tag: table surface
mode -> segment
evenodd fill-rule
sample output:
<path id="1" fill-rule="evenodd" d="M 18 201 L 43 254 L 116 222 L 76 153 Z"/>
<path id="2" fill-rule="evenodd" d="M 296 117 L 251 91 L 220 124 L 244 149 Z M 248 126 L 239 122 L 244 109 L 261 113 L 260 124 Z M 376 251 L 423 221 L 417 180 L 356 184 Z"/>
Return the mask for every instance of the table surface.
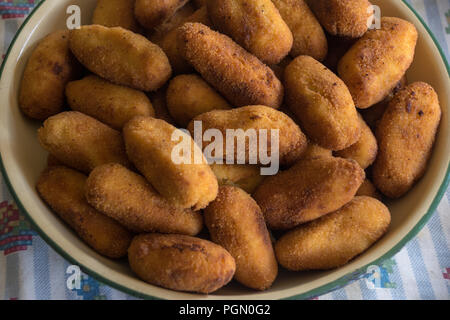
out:
<path id="1" fill-rule="evenodd" d="M 66 283 L 72 272 L 68 272 L 70 264 L 44 242 L 17 208 L 0 175 L 0 299 L 89 299 L 135 299 L 135 298 L 110 287 L 83 273 L 81 289 L 69 289 Z M 415 238 L 408 243 L 401 251 L 392 258 L 380 263 L 377 267 L 376 278 L 367 273 L 359 280 L 339 289 L 313 299 L 369 299 L 450 299 L 450 189 L 448 189 L 436 211 L 428 223 Z M 408 0 L 428 24 L 438 40 L 448 59 L 450 50 L 450 0 Z M 39 0 L 0 0 L 0 53 L 3 59 L 11 40 L 26 16 Z"/>

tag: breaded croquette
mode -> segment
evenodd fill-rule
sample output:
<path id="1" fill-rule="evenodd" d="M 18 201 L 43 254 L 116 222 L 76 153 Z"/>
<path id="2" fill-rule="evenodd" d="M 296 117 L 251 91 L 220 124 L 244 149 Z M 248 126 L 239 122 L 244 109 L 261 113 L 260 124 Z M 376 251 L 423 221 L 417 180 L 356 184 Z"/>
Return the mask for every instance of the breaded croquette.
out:
<path id="1" fill-rule="evenodd" d="M 159 45 L 161 40 L 171 31 L 175 29 L 185 23 L 187 18 L 194 14 L 196 10 L 192 4 L 189 2 L 182 7 L 178 10 L 175 13 L 171 18 L 164 23 L 156 27 L 148 33 L 148 37 L 150 41 Z"/>
<path id="2" fill-rule="evenodd" d="M 357 112 L 350 93 L 344 82 L 322 64 L 311 57 L 307 56 L 299 56 L 286 68 L 284 82 L 286 90 L 286 102 L 299 120 L 302 128 L 312 141 L 327 149 L 335 150 L 342 150 L 352 145 L 357 142 L 361 135 L 361 130 Z"/>
<path id="3" fill-rule="evenodd" d="M 150 234 L 142 234 L 134 238 L 128 251 L 128 256 L 131 269 L 142 279 L 149 283 L 173 290 L 202 293 L 206 294 L 214 292 L 228 283 L 233 277 L 236 267 L 233 257 L 223 248 L 209 241 L 188 236 L 178 235 Z"/>
<path id="4" fill-rule="evenodd" d="M 117 130 L 121 130 L 125 124 L 132 118 L 136 116 L 154 116 L 154 109 L 149 99 L 143 92 L 127 87 L 116 85 L 94 75 L 90 75 L 80 80 L 68 83 L 66 87 L 66 93 L 68 104 L 72 109 L 93 117 L 102 122 Z"/>
<path id="5" fill-rule="evenodd" d="M 171 18 L 175 13 L 178 10 L 186 4 L 190 0 L 135 0 L 134 12 L 137 19 L 141 25 L 150 30 L 165 22 Z"/>
<path id="6" fill-rule="evenodd" d="M 355 38 L 363 36 L 370 26 L 370 18 L 373 14 L 372 4 L 367 0 L 308 0 L 308 3 L 318 19 L 327 32 L 333 35 Z"/>
<path id="7" fill-rule="evenodd" d="M 302 159 L 310 158 L 323 157 L 331 157 L 332 155 L 332 151 L 328 149 L 326 149 L 314 143 L 310 142 L 309 141 L 307 147 L 305 151 L 302 155 Z"/>
<path id="8" fill-rule="evenodd" d="M 41 146 L 59 160 L 63 164 L 83 172 L 88 173 L 96 167 L 103 164 L 113 162 L 129 166 L 129 161 L 126 154 L 123 140 L 120 132 L 113 129 L 91 117 L 75 111 L 69 111 L 58 114 L 47 119 L 38 132 L 39 139 Z"/>
<path id="9" fill-rule="evenodd" d="M 175 205 L 185 208 L 203 209 L 217 196 L 218 188 L 218 183 L 216 178 L 203 155 L 201 150 L 195 143 L 189 135 L 162 120 L 146 117 L 135 117 L 124 127 L 123 131 L 127 153 L 131 161 L 159 193 Z M 177 147 L 181 148 L 177 154 Z M 187 146 L 187 150 L 182 149 Z"/>
<path id="10" fill-rule="evenodd" d="M 142 32 L 142 29 L 135 17 L 134 12 L 134 7 L 136 0 L 98 0 L 97 5 L 94 11 L 92 20 L 92 24 L 102 25 L 106 27 L 121 27 L 137 33 Z"/>
<path id="11" fill-rule="evenodd" d="M 327 41 L 324 31 L 304 0 L 272 0 L 272 1 L 279 11 L 281 16 L 290 29 L 293 35 L 293 44 L 290 55 L 294 58 L 300 55 L 307 55 L 312 57 L 321 62 L 327 55 L 328 48 Z"/>
<path id="12" fill-rule="evenodd" d="M 71 30 L 69 44 L 71 50 L 80 62 L 92 72 L 116 84 L 128 86 L 143 91 L 153 91 L 159 89 L 170 78 L 172 70 L 167 57 L 161 48 L 151 42 L 144 37 L 140 35 L 119 27 L 108 28 L 100 25 L 88 25 L 80 28 Z"/>
<path id="13" fill-rule="evenodd" d="M 369 108 L 365 109 L 360 109 L 359 111 L 362 116 L 369 127 L 375 132 L 376 127 L 379 121 L 382 117 L 390 102 L 393 98 L 397 92 L 406 87 L 409 84 L 405 75 L 397 84 L 384 100 L 376 104 Z"/>
<path id="14" fill-rule="evenodd" d="M 63 111 L 65 102 L 64 89 L 67 83 L 75 78 L 81 67 L 76 60 L 69 49 L 69 30 L 53 32 L 39 42 L 28 61 L 24 72 L 20 87 L 19 96 L 19 107 L 25 115 L 31 118 L 39 120 L 44 120 L 51 116 Z"/>
<path id="15" fill-rule="evenodd" d="M 360 39 L 355 43 L 339 62 L 338 69 L 338 73 L 341 78 L 347 85 L 357 107 L 361 109 L 368 108 L 386 98 L 386 97 L 399 82 L 413 61 L 416 43 L 418 38 L 418 34 L 415 26 L 411 23 L 401 19 L 392 17 L 381 17 L 381 29 L 376 29 L 370 30 Z"/>
<path id="16" fill-rule="evenodd" d="M 258 58 L 263 62 L 269 64 L 278 64 L 291 50 L 293 43 L 293 36 L 288 26 L 271 0 L 208 0 L 206 6 L 211 20 L 217 30 L 229 36 L 240 45 Z"/>
<path id="17" fill-rule="evenodd" d="M 251 195 L 255 191 L 259 184 L 261 184 L 265 177 L 260 174 L 260 170 L 259 166 L 252 165 L 226 164 L 222 164 L 212 163 L 211 168 L 216 176 L 220 185 L 234 185 L 242 189 Z"/>
<path id="18" fill-rule="evenodd" d="M 256 105 L 227 110 L 217 110 L 202 114 L 194 118 L 187 127 L 189 131 L 194 135 L 195 121 L 201 121 L 203 132 L 209 129 L 215 129 L 220 131 L 224 137 L 228 136 L 227 130 L 242 130 L 246 132 L 250 129 L 256 130 L 256 137 L 257 142 L 256 146 L 259 146 L 261 136 L 257 133 L 261 133 L 260 129 L 266 129 L 267 145 L 267 153 L 271 155 L 272 145 L 272 134 L 271 130 L 278 130 L 278 146 L 279 162 L 283 165 L 289 165 L 295 163 L 300 157 L 306 147 L 307 141 L 305 136 L 297 124 L 285 114 L 270 107 Z M 259 147 L 250 149 L 251 139 L 245 139 L 245 150 L 239 150 L 239 141 L 234 146 L 232 150 L 234 156 L 229 154 L 224 141 L 223 150 L 223 159 L 231 158 L 235 161 L 233 163 L 259 164 L 261 160 Z M 239 155 L 241 151 L 245 151 L 245 161 L 239 162 Z M 250 150 L 256 153 L 253 157 L 250 154 Z M 237 137 L 240 134 L 236 133 Z"/>
<path id="19" fill-rule="evenodd" d="M 376 130 L 376 135 L 379 145 L 379 152 L 372 171 L 374 184 L 383 194 L 391 198 L 396 198 L 400 197 L 410 190 L 414 183 L 423 176 L 430 156 L 441 117 L 441 110 L 437 94 L 431 86 L 423 82 L 415 82 L 398 92 L 388 106 Z"/>
<path id="20" fill-rule="evenodd" d="M 318 157 L 299 160 L 293 167 L 274 176 L 267 177 L 257 189 L 253 195 L 264 215 L 269 228 L 286 230 L 306 222 L 313 220 L 338 209 L 350 201 L 355 195 L 365 178 L 364 170 L 353 160 L 330 157 Z"/>
<path id="21" fill-rule="evenodd" d="M 97 252 L 105 256 L 112 258 L 119 258 L 126 256 L 128 247 L 132 239 L 132 234 L 116 221 L 101 213 L 96 210 L 88 204 L 84 196 L 84 191 L 87 177 L 77 171 L 61 166 L 54 166 L 45 170 L 40 176 L 36 187 L 40 195 L 43 199 L 55 212 L 64 221 L 90 246 Z"/>
<path id="22" fill-rule="evenodd" d="M 200 213 L 174 206 L 156 192 L 152 186 L 141 176 L 118 164 L 107 164 L 95 168 L 88 177 L 85 190 L 86 199 L 93 207 L 119 222 L 131 230 L 139 233 L 146 232 L 176 233 L 177 234 L 196 235 L 202 230 L 203 220 Z"/>
<path id="23" fill-rule="evenodd" d="M 180 27 L 179 39 L 183 56 L 202 76 L 208 82 L 217 90 L 235 107 L 250 105 L 262 105 L 277 108 L 281 105 L 283 97 L 283 87 L 271 69 L 226 36 L 214 31 L 201 23 L 187 23 Z"/>
<path id="24" fill-rule="evenodd" d="M 233 186 L 221 186 L 217 198 L 204 211 L 205 219 L 205 223 L 211 235 L 211 239 L 216 243 L 224 247 L 233 257 L 236 263 L 236 268 L 235 279 L 244 285 L 257 290 L 266 290 L 271 286 L 277 276 L 278 270 L 278 265 L 274 253 L 270 237 L 261 210 L 251 196 L 241 189 Z"/>
<path id="25" fill-rule="evenodd" d="M 158 41 L 156 43 L 161 46 L 161 47 L 166 54 L 171 64 L 174 73 L 177 74 L 189 73 L 193 71 L 193 67 L 185 60 L 180 49 L 180 44 L 178 40 L 178 28 L 174 28 L 174 29 L 167 33 Z M 201 23 L 207 26 L 212 26 L 207 13 L 206 7 L 204 7 L 196 11 L 184 20 L 182 24 L 188 22 L 196 22 Z"/>
<path id="26" fill-rule="evenodd" d="M 378 149 L 377 141 L 374 135 L 371 130 L 368 126 L 363 119 L 361 115 L 358 114 L 359 121 L 361 130 L 361 137 L 356 143 L 345 149 L 335 152 L 335 156 L 350 159 L 357 161 L 360 166 L 365 169 L 371 165 L 375 160 L 377 155 Z"/>
<path id="27" fill-rule="evenodd" d="M 381 200 L 382 197 L 381 196 L 374 185 L 373 184 L 370 180 L 366 178 L 363 183 L 358 190 L 356 194 L 356 196 L 366 196 L 371 197 L 376 199 Z"/>
<path id="28" fill-rule="evenodd" d="M 171 115 L 180 126 L 186 127 L 193 118 L 201 114 L 214 110 L 232 109 L 226 100 L 222 97 L 199 76 L 195 74 L 190 74 L 188 75 L 179 75 L 171 80 L 167 90 L 167 107 Z"/>
<path id="29" fill-rule="evenodd" d="M 385 234 L 390 224 L 391 216 L 387 207 L 378 200 L 368 197 L 355 197 L 351 202 L 339 210 L 306 225 L 301 226 L 287 233 L 276 242 L 275 249 L 276 255 L 280 264 L 287 269 L 295 271 L 312 270 L 323 270 L 335 268 L 343 265 L 366 250 Z"/>

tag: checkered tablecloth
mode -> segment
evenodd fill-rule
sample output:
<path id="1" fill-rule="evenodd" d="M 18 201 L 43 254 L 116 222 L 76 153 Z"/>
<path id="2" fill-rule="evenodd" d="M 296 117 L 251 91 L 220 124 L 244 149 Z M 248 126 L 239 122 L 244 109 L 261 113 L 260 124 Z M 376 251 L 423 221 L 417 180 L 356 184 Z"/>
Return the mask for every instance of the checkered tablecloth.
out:
<path id="1" fill-rule="evenodd" d="M 67 272 L 70 264 L 44 242 L 32 228 L 27 220 L 19 211 L 0 175 L 0 299 L 135 299 L 130 296 L 101 283 L 88 275 L 83 275 L 81 289 L 69 289 L 66 283 L 71 272 Z M 396 255 L 391 259 L 385 261 L 377 266 L 379 276 L 375 281 L 368 274 L 343 288 L 321 296 L 314 299 L 450 299 L 450 208 L 449 204 L 450 190 L 447 190 L 437 210 L 423 230 Z M 450 0 L 408 0 L 428 24 L 440 43 L 446 56 L 450 58 Z M 3 58 L 12 39 L 25 17 L 39 0 L 0 0 L 0 53 Z"/>

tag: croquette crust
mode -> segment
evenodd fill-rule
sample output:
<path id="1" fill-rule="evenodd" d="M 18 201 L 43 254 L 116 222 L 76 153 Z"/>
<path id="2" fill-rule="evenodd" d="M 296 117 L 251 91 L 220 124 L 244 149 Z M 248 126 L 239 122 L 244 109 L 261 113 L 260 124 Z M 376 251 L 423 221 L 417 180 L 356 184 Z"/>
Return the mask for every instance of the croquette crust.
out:
<path id="1" fill-rule="evenodd" d="M 261 184 L 265 177 L 260 174 L 260 167 L 256 165 L 223 164 L 214 163 L 210 165 L 212 170 L 216 176 L 220 185 L 233 185 L 238 187 L 250 194 L 254 192 L 259 184 Z"/>
<path id="2" fill-rule="evenodd" d="M 189 123 L 188 128 L 192 136 L 194 132 L 194 121 L 202 121 L 202 131 L 209 129 L 216 129 L 222 132 L 225 138 L 227 129 L 241 129 L 245 132 L 249 129 L 255 129 L 257 133 L 262 129 L 267 129 L 267 152 L 271 152 L 271 129 L 279 129 L 279 160 L 282 165 L 289 165 L 295 163 L 304 151 L 307 145 L 307 141 L 305 136 L 297 124 L 285 114 L 270 107 L 254 105 L 228 110 L 216 110 L 202 114 L 196 117 Z M 246 139 L 245 149 L 246 163 L 249 163 L 249 143 Z M 234 153 L 234 160 L 236 160 L 238 155 L 237 144 L 235 144 Z M 223 150 L 224 159 L 227 158 L 227 149 L 224 145 Z"/>
<path id="3" fill-rule="evenodd" d="M 145 37 L 120 27 L 109 28 L 98 25 L 88 25 L 80 28 L 71 30 L 69 44 L 71 50 L 80 62 L 92 72 L 116 84 L 128 86 L 138 90 L 147 91 L 154 91 L 160 88 L 170 78 L 172 71 L 169 61 L 162 49 L 145 38 Z"/>
<path id="4" fill-rule="evenodd" d="M 135 0 L 98 0 L 97 5 L 94 11 L 92 20 L 92 24 L 102 25 L 106 27 L 121 27 L 129 30 L 133 32 L 138 33 L 142 32 L 142 29 L 135 17 L 134 10 Z"/>
<path id="5" fill-rule="evenodd" d="M 264 105 L 275 108 L 280 107 L 283 99 L 283 87 L 273 71 L 227 36 L 214 31 L 200 23 L 186 23 L 179 29 L 178 38 L 180 42 L 182 55 L 202 76 L 205 80 L 218 90 L 235 108 L 248 105 Z"/>
<path id="6" fill-rule="evenodd" d="M 350 93 L 344 82 L 318 61 L 308 56 L 299 56 L 291 62 L 285 70 L 284 77 L 284 82 L 286 90 L 286 101 L 288 105 L 300 122 L 302 128 L 311 140 L 315 143 L 327 149 L 334 150 L 341 150 L 346 148 L 357 142 L 361 135 L 361 130 L 357 112 Z"/>
<path id="7" fill-rule="evenodd" d="M 288 26 L 292 33 L 293 37 L 293 45 L 290 54 L 294 58 L 300 55 L 307 55 L 312 57 L 321 62 L 327 56 L 328 46 L 326 37 L 322 27 L 304 0 L 272 0 L 272 1 L 279 11 L 281 16 Z"/>
<path id="8" fill-rule="evenodd" d="M 189 0 L 135 0 L 134 13 L 136 18 L 141 25 L 147 29 L 150 30 L 162 24 L 171 18 L 176 12 L 178 10 L 184 6 Z"/>
<path id="9" fill-rule="evenodd" d="M 209 241 L 192 237 L 180 235 L 142 234 L 134 238 L 128 251 L 130 267 L 139 277 L 148 283 L 175 290 L 208 294 L 214 292 L 228 283 L 234 275 L 236 267 L 233 257 L 223 248 Z"/>
<path id="10" fill-rule="evenodd" d="M 288 26 L 271 0 L 208 0 L 206 6 L 211 20 L 217 30 L 229 36 L 240 45 L 258 58 L 263 62 L 269 64 L 278 64 L 290 52 L 293 42 L 293 36 Z"/>
<path id="11" fill-rule="evenodd" d="M 143 92 L 127 87 L 116 85 L 94 75 L 91 75 L 77 81 L 69 82 L 66 87 L 67 102 L 73 110 L 81 112 L 94 118 L 117 130 L 121 130 L 126 123 L 135 116 L 154 116 L 155 114 L 153 107 L 149 99 Z"/>
<path id="12" fill-rule="evenodd" d="M 415 182 L 421 178 L 425 172 L 428 161 L 430 157 L 441 117 L 441 110 L 438 97 L 434 89 L 429 85 L 423 82 L 415 82 L 398 92 L 388 106 L 376 130 L 376 134 L 379 145 L 379 152 L 372 170 L 374 184 L 383 194 L 391 198 L 399 198 L 411 189 Z"/>
<path id="13" fill-rule="evenodd" d="M 322 25 L 331 35 L 335 35 L 353 38 L 359 38 L 365 34 L 369 27 L 368 22 L 372 12 L 370 9 L 371 3 L 366 0 L 308 0 L 309 5 Z"/>
<path id="14" fill-rule="evenodd" d="M 53 155 L 58 160 L 62 163 L 68 166 L 83 172 L 88 173 L 96 167 L 106 163 L 119 163 L 129 167 L 130 163 L 125 152 L 125 146 L 120 132 L 113 129 L 93 118 L 82 113 L 74 111 L 67 111 L 48 118 L 38 132 L 39 141 L 42 147 Z"/>
<path id="15" fill-rule="evenodd" d="M 52 166 L 44 171 L 39 178 L 36 187 L 40 196 L 53 210 L 59 217 L 63 220 L 89 245 L 97 252 L 105 256 L 112 258 L 120 258 L 127 255 L 127 251 L 132 239 L 132 234 L 116 221 L 101 213 L 96 210 L 88 204 L 84 196 L 84 191 L 87 177 L 81 173 L 63 166 Z"/>
<path id="16" fill-rule="evenodd" d="M 263 212 L 268 227 L 275 230 L 283 230 L 290 229 L 298 225 L 318 218 L 340 208 L 353 198 L 365 178 L 365 171 L 353 160 L 330 157 L 317 157 L 299 160 L 293 167 L 274 176 L 267 177 L 255 192 L 253 196 Z"/>
<path id="17" fill-rule="evenodd" d="M 53 32 L 40 41 L 27 63 L 24 72 L 20 87 L 19 96 L 19 107 L 26 116 L 38 120 L 44 120 L 51 116 L 63 111 L 65 102 L 64 91 L 66 84 L 76 76 L 79 72 L 80 67 L 75 58 L 69 50 L 69 30 Z"/>
<path id="18" fill-rule="evenodd" d="M 171 115 L 180 126 L 186 127 L 192 119 L 201 114 L 214 110 L 227 110 L 232 108 L 227 101 L 214 89 L 199 76 L 195 74 L 188 74 L 186 75 L 180 75 L 172 79 L 169 84 L 167 91 L 167 107 Z"/>
<path id="19" fill-rule="evenodd" d="M 189 135 L 162 120 L 145 117 L 135 117 L 124 127 L 123 131 L 127 153 L 130 159 L 137 169 L 141 172 L 157 191 L 175 205 L 196 210 L 204 209 L 217 195 L 218 189 L 218 182 L 201 151 Z M 192 146 L 190 158 L 190 164 L 181 163 L 177 164 L 173 162 L 172 156 L 174 148 L 178 145 L 180 141 L 172 141 L 172 136 L 176 130 Z M 200 154 L 202 163 L 195 163 L 195 154 Z"/>
<path id="20" fill-rule="evenodd" d="M 173 74 L 186 74 L 191 73 L 194 69 L 184 58 L 180 48 L 181 46 L 178 37 L 179 28 L 178 27 L 171 30 L 164 35 L 157 43 L 163 50 L 166 54 L 169 60 L 173 70 Z M 185 19 L 180 25 L 189 22 L 194 22 L 201 23 L 207 26 L 211 26 L 212 25 L 207 13 L 206 7 L 202 7 L 204 8 L 199 9 Z"/>
<path id="21" fill-rule="evenodd" d="M 358 40 L 342 58 L 339 62 L 338 67 L 338 73 L 340 77 L 347 85 L 352 95 L 356 106 L 361 109 L 365 109 L 370 107 L 386 98 L 402 78 L 413 61 L 418 34 L 415 26 L 411 23 L 401 19 L 392 17 L 381 17 L 381 29 L 377 29 L 369 30 L 362 38 Z"/>
<path id="22" fill-rule="evenodd" d="M 356 194 L 356 196 L 367 196 L 381 201 L 382 199 L 381 195 L 380 194 L 377 190 L 376 188 L 370 180 L 366 178 L 363 183 L 358 190 Z"/>
<path id="23" fill-rule="evenodd" d="M 361 136 L 359 140 L 348 148 L 335 152 L 335 155 L 339 157 L 356 160 L 360 166 L 364 169 L 368 168 L 375 161 L 378 151 L 378 146 L 376 138 L 372 131 L 363 119 L 361 115 L 358 114 L 359 121 L 361 130 Z"/>
<path id="24" fill-rule="evenodd" d="M 356 198 L 339 210 L 310 223 L 299 227 L 287 233 L 278 240 L 275 246 L 275 250 L 278 261 L 284 267 L 292 271 L 321 270 L 336 268 L 347 263 L 352 259 L 366 250 L 385 234 L 389 226 L 391 218 L 388 208 L 378 200 L 365 196 Z"/>
<path id="25" fill-rule="evenodd" d="M 147 232 L 175 233 L 177 234 L 196 235 L 201 231 L 203 224 L 203 218 L 198 212 L 194 212 L 188 209 L 184 209 L 175 206 L 159 195 L 149 183 L 141 176 L 118 164 L 108 164 L 97 167 L 93 170 L 89 176 L 86 184 L 85 193 L 86 198 L 90 205 L 119 222 L 130 230 L 138 233 Z"/>
<path id="26" fill-rule="evenodd" d="M 233 186 L 220 186 L 218 197 L 204 210 L 205 223 L 211 235 L 212 240 L 216 243 L 224 247 L 233 257 L 236 263 L 236 268 L 235 279 L 244 285 L 257 290 L 265 290 L 269 288 L 276 278 L 278 271 L 278 266 L 273 249 L 269 233 L 266 226 L 261 210 L 251 196 L 241 189 Z"/>

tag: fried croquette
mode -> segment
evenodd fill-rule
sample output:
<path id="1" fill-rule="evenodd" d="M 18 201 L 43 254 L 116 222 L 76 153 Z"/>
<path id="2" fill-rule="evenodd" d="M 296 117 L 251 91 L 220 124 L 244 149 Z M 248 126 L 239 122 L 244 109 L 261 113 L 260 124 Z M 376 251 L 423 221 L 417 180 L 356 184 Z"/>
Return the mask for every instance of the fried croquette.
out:
<path id="1" fill-rule="evenodd" d="M 176 12 L 178 10 L 186 4 L 190 0 L 136 0 L 135 3 L 134 11 L 136 18 L 143 27 L 150 30 L 165 22 L 171 18 Z"/>
<path id="2" fill-rule="evenodd" d="M 326 57 L 328 49 L 327 40 L 324 31 L 304 0 L 272 0 L 272 1 L 279 11 L 281 16 L 291 30 L 293 37 L 293 44 L 290 55 L 294 58 L 300 55 L 307 55 L 312 57 L 321 62 Z"/>
<path id="3" fill-rule="evenodd" d="M 97 166 L 107 163 L 118 163 L 128 166 L 130 164 L 126 154 L 123 140 L 120 132 L 113 129 L 91 117 L 76 111 L 69 111 L 58 114 L 47 119 L 38 131 L 39 141 L 42 147 L 50 153 L 58 160 L 65 165 L 83 172 L 88 173 Z"/>
<path id="4" fill-rule="evenodd" d="M 383 194 L 391 198 L 399 198 L 411 189 L 415 182 L 423 176 L 430 156 L 441 117 L 441 110 L 437 94 L 431 86 L 423 82 L 415 82 L 398 92 L 388 106 L 376 130 L 376 135 L 379 145 L 379 152 L 372 171 L 374 184 Z"/>
<path id="5" fill-rule="evenodd" d="M 159 45 L 161 40 L 171 31 L 175 29 L 185 23 L 187 18 L 194 14 L 196 10 L 192 4 L 189 1 L 188 3 L 175 12 L 175 14 L 168 20 L 164 23 L 156 27 L 148 33 L 148 37 L 150 41 Z"/>
<path id="6" fill-rule="evenodd" d="M 135 166 L 146 178 L 158 192 L 172 203 L 184 208 L 193 208 L 197 210 L 205 208 L 217 195 L 218 189 L 217 179 L 205 159 L 200 148 L 195 144 L 190 135 L 161 120 L 148 117 L 135 117 L 124 127 L 123 131 L 127 153 L 131 161 Z M 182 148 L 177 153 L 178 146 Z M 187 146 L 187 150 L 182 149 Z"/>
<path id="7" fill-rule="evenodd" d="M 155 114 L 153 107 L 149 99 L 143 92 L 127 87 L 116 85 L 94 75 L 91 75 L 77 81 L 69 82 L 66 87 L 67 102 L 73 110 L 81 112 L 94 118 L 104 123 L 117 130 L 121 130 L 126 123 L 135 116 L 154 116 Z"/>
<path id="8" fill-rule="evenodd" d="M 61 166 L 54 166 L 45 170 L 40 176 L 36 187 L 42 199 L 53 209 L 55 213 L 71 227 L 83 240 L 97 252 L 105 256 L 112 258 L 119 258 L 126 256 L 128 248 L 132 239 L 132 234 L 116 221 L 101 213 L 96 210 L 87 203 L 84 195 L 84 191 L 87 177 L 77 171 Z"/>
<path id="9" fill-rule="evenodd" d="M 356 143 L 345 149 L 335 152 L 335 155 L 339 157 L 356 160 L 360 166 L 364 169 L 372 165 L 376 158 L 378 150 L 378 146 L 377 141 L 374 135 L 371 130 L 368 126 L 363 119 L 361 115 L 358 114 L 358 118 L 360 123 L 361 133 L 361 137 Z"/>
<path id="10" fill-rule="evenodd" d="M 298 225 L 318 218 L 340 208 L 352 199 L 365 179 L 365 171 L 353 160 L 330 157 L 317 157 L 299 160 L 293 167 L 274 176 L 267 177 L 257 189 L 253 195 L 264 215 L 269 228 L 276 230 L 283 230 L 290 229 Z"/>
<path id="11" fill-rule="evenodd" d="M 226 36 L 214 31 L 201 23 L 185 23 L 179 30 L 178 36 L 181 46 L 181 51 L 185 59 L 201 74 L 203 78 L 217 90 L 235 107 L 250 105 L 265 105 L 270 107 L 277 108 L 281 105 L 283 97 L 283 86 L 271 69 Z"/>
<path id="12" fill-rule="evenodd" d="M 206 6 L 211 20 L 217 30 L 229 36 L 240 45 L 258 58 L 263 62 L 269 64 L 277 64 L 289 53 L 292 48 L 293 42 L 293 36 L 288 26 L 271 0 L 208 0 Z"/>
<path id="13" fill-rule="evenodd" d="M 234 159 L 233 163 L 246 164 L 261 164 L 260 147 L 254 148 L 249 148 L 252 142 L 250 138 L 246 138 L 237 131 L 243 131 L 244 135 L 251 129 L 256 131 L 255 139 L 257 141 L 255 146 L 259 146 L 261 138 L 261 130 L 266 130 L 267 143 L 267 153 L 271 155 L 272 149 L 276 145 L 272 146 L 272 130 L 278 130 L 278 145 L 279 163 L 286 165 L 290 165 L 300 158 L 306 147 L 307 141 L 305 136 L 297 124 L 285 114 L 270 107 L 256 105 L 227 110 L 216 110 L 202 114 L 194 118 L 187 127 L 193 136 L 196 120 L 201 122 L 203 132 L 209 129 L 219 130 L 224 137 L 229 136 L 229 130 L 236 130 L 236 136 L 245 139 L 245 149 L 240 151 L 239 138 L 232 151 L 234 155 L 230 155 L 224 140 L 223 151 L 223 159 Z M 245 157 L 244 161 L 240 161 L 240 154 L 245 151 Z M 251 138 L 251 132 L 247 135 Z M 253 156 L 249 153 L 253 151 Z"/>
<path id="14" fill-rule="evenodd" d="M 171 64 L 174 74 L 184 74 L 193 72 L 193 67 L 185 60 L 180 49 L 181 46 L 178 39 L 178 28 L 174 28 L 174 29 L 167 33 L 165 35 L 162 39 L 157 42 L 161 47 L 166 54 Z M 196 22 L 201 23 L 207 26 L 212 26 L 208 16 L 206 6 L 194 12 L 191 16 L 187 17 L 182 23 L 191 22 Z"/>
<path id="15" fill-rule="evenodd" d="M 69 49 L 69 31 L 57 31 L 50 34 L 41 41 L 34 50 L 26 65 L 20 87 L 19 96 L 19 107 L 24 114 L 29 117 L 38 120 L 44 120 L 51 116 L 63 111 L 65 102 L 64 89 L 67 83 L 75 78 L 80 72 L 80 66 L 72 54 Z"/>
<path id="16" fill-rule="evenodd" d="M 94 11 L 92 20 L 92 24 L 102 25 L 106 27 L 121 27 L 129 30 L 133 32 L 139 33 L 143 31 L 141 27 L 136 19 L 134 14 L 134 10 L 135 0 L 98 0 L 97 5 Z"/>
<path id="17" fill-rule="evenodd" d="M 315 143 L 327 149 L 336 151 L 344 149 L 352 145 L 357 142 L 361 135 L 361 130 L 357 112 L 350 93 L 343 81 L 322 64 L 311 57 L 307 56 L 299 56 L 286 68 L 284 82 L 286 90 L 286 102 L 299 120 L 302 128 L 311 140 Z"/>
<path id="18" fill-rule="evenodd" d="M 95 168 L 89 176 L 86 184 L 85 193 L 86 198 L 90 205 L 117 221 L 129 229 L 138 233 L 147 232 L 175 233 L 177 234 L 196 235 L 201 231 L 203 224 L 202 216 L 197 212 L 174 206 L 156 192 L 152 186 L 141 176 L 118 164 L 107 164 Z"/>
<path id="19" fill-rule="evenodd" d="M 242 189 L 251 195 L 255 191 L 258 185 L 261 184 L 265 177 L 260 174 L 260 168 L 255 165 L 223 164 L 211 163 L 211 168 L 219 182 L 219 185 L 234 185 Z"/>
<path id="20" fill-rule="evenodd" d="M 415 26 L 411 23 L 401 19 L 392 17 L 381 17 L 381 29 L 374 29 L 369 31 L 351 47 L 349 51 L 343 56 L 338 65 L 338 73 L 340 77 L 347 85 L 357 107 L 361 109 L 366 109 L 386 98 L 386 97 L 399 82 L 413 61 L 416 43 L 418 38 L 418 34 Z"/>
<path id="21" fill-rule="evenodd" d="M 372 246 L 375 242 L 385 234 L 390 224 L 391 216 L 387 207 L 378 200 L 365 196 L 356 198 L 339 210 L 310 223 L 299 227 L 287 233 L 278 240 L 275 246 L 275 250 L 278 261 L 285 268 L 293 271 L 316 270 L 325 270 L 335 268 L 343 265 Z"/>
<path id="22" fill-rule="evenodd" d="M 231 109 L 231 107 L 226 100 L 211 87 L 199 76 L 195 74 L 191 74 L 187 75 L 179 75 L 171 80 L 167 90 L 167 107 L 171 115 L 180 126 L 186 127 L 193 118 L 201 114 L 214 110 L 224 110 Z"/>
<path id="23" fill-rule="evenodd" d="M 365 109 L 360 109 L 359 111 L 362 116 L 369 127 L 370 127 L 374 132 L 379 121 L 382 117 L 390 102 L 393 98 L 397 92 L 406 87 L 408 84 L 406 76 L 404 76 L 397 84 L 384 100 L 376 104 L 369 108 Z"/>
<path id="24" fill-rule="evenodd" d="M 366 178 L 363 183 L 358 190 L 356 194 L 356 196 L 366 196 L 380 200 L 381 200 L 381 196 L 374 185 L 373 184 L 370 180 Z"/>
<path id="25" fill-rule="evenodd" d="M 370 18 L 373 14 L 372 4 L 366 0 L 308 0 L 308 4 L 326 31 L 332 35 L 336 35 L 353 38 L 358 38 L 364 35 L 370 26 Z"/>
<path id="26" fill-rule="evenodd" d="M 134 238 L 128 251 L 128 255 L 130 266 L 134 273 L 143 280 L 151 284 L 174 290 L 209 294 L 219 289 L 232 280 L 236 267 L 233 257 L 223 248 L 207 240 L 181 235 L 143 234 Z"/>
<path id="27" fill-rule="evenodd" d="M 236 268 L 235 279 L 244 285 L 253 289 L 260 290 L 265 290 L 269 288 L 277 277 L 278 269 L 278 265 L 274 253 L 269 233 L 265 224 L 264 218 L 259 207 L 249 194 L 239 188 L 232 186 L 221 186 L 217 197 L 204 211 L 205 223 L 214 242 L 224 247 L 233 257 L 236 263 Z"/>
<path id="28" fill-rule="evenodd" d="M 127 86 L 144 91 L 153 91 L 159 89 L 170 78 L 172 70 L 168 59 L 162 49 L 145 38 L 145 37 L 120 27 L 109 28 L 98 25 L 91 25 L 87 26 L 83 26 L 79 29 L 74 29 L 70 31 L 70 48 L 78 60 L 93 73 L 116 84 Z"/>
<path id="29" fill-rule="evenodd" d="M 308 142 L 307 148 L 300 158 L 304 159 L 308 158 L 325 157 L 331 157 L 332 155 L 332 151 L 328 149 L 326 149 L 314 143 Z"/>

